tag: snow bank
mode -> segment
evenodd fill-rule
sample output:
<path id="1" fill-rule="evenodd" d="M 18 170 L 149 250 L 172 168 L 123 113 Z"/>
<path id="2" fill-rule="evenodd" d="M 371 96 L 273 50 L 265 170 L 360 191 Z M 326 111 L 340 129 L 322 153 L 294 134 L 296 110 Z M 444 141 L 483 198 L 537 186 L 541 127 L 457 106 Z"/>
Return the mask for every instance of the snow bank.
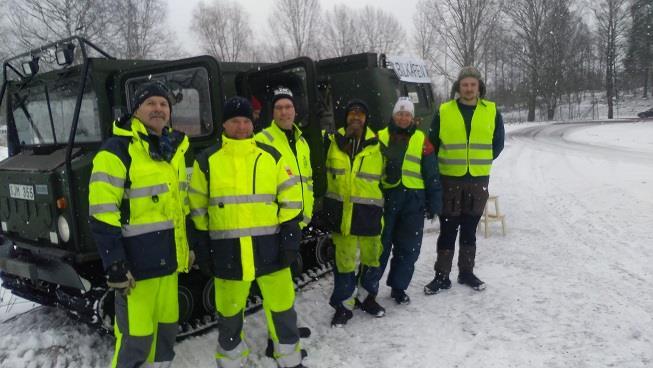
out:
<path id="1" fill-rule="evenodd" d="M 411 286 L 407 291 L 413 303 L 399 307 L 389 297 L 389 289 L 382 283 L 378 301 L 388 309 L 386 317 L 377 319 L 358 311 L 348 325 L 341 329 L 331 329 L 329 323 L 333 310 L 327 305 L 333 277 L 326 277 L 297 294 L 297 302 L 300 324 L 313 328 L 313 336 L 302 341 L 309 354 L 306 365 L 313 368 L 418 367 L 522 368 L 527 367 L 652 367 L 653 360 L 653 295 L 650 291 L 653 279 L 650 225 L 653 221 L 653 157 L 644 153 L 636 155 L 629 149 L 646 149 L 653 143 L 648 124 L 631 124 L 582 126 L 575 124 L 528 124 L 507 127 L 509 134 L 505 149 L 493 168 L 490 192 L 499 196 L 502 211 L 507 217 L 508 234 L 503 238 L 495 225 L 489 238 L 478 235 L 477 273 L 488 285 L 487 290 L 480 293 L 456 284 L 449 291 L 426 297 L 421 289 L 433 276 L 437 230 L 429 224 Z M 99 335 L 54 309 L 38 308 L 0 323 L 0 367 L 33 366 L 105 367 L 109 364 L 113 347 L 111 338 Z M 213 367 L 218 332 L 211 332 L 178 343 L 174 367 Z M 246 318 L 245 330 L 251 349 L 251 367 L 274 368 L 276 363 L 263 355 L 267 339 L 263 312 Z M 617 149 L 602 146 L 617 144 L 625 146 Z M 455 284 L 456 270 L 451 276 Z"/>

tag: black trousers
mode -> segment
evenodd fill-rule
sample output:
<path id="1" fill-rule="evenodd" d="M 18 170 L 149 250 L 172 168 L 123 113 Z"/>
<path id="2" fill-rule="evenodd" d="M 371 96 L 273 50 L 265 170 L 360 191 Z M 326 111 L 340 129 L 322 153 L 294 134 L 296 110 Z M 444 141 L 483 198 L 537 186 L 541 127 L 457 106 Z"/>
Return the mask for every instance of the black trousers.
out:
<path id="1" fill-rule="evenodd" d="M 442 250 L 446 249 L 453 250 L 455 247 L 455 242 L 460 227 L 460 247 L 476 246 L 476 229 L 481 216 L 482 216 L 489 194 L 488 190 L 489 176 L 487 180 L 473 181 L 454 180 L 443 177 L 441 181 L 443 189 L 443 208 L 442 213 L 439 217 L 440 225 L 440 234 L 437 241 L 438 250 Z"/>

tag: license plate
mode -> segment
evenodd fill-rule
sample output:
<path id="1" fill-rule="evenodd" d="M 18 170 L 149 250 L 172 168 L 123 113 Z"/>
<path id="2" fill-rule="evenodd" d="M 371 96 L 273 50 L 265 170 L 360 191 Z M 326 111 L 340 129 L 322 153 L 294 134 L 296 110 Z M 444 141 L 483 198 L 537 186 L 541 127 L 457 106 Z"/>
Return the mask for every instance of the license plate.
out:
<path id="1" fill-rule="evenodd" d="M 10 197 L 13 198 L 30 200 L 34 200 L 34 187 L 31 185 L 9 184 Z"/>

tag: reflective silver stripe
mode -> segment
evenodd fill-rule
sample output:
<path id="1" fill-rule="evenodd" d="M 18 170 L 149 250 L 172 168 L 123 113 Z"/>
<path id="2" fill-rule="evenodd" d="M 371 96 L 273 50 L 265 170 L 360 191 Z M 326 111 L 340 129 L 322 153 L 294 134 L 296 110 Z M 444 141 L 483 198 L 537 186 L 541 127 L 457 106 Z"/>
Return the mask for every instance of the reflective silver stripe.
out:
<path id="1" fill-rule="evenodd" d="M 492 164 L 493 160 L 491 159 L 470 159 L 470 164 L 477 165 L 488 165 Z"/>
<path id="2" fill-rule="evenodd" d="M 174 229 L 174 224 L 172 220 L 166 221 L 146 224 L 130 225 L 123 225 L 121 231 L 122 229 L 122 237 L 132 237 L 137 236 L 148 233 L 165 230 Z"/>
<path id="3" fill-rule="evenodd" d="M 127 198 L 133 198 L 148 197 L 156 195 L 163 193 L 168 192 L 168 187 L 165 183 L 152 186 L 144 187 L 136 189 L 126 189 L 124 196 Z"/>
<path id="4" fill-rule="evenodd" d="M 202 195 L 206 195 L 208 193 L 201 192 L 191 186 L 190 186 L 188 190 L 189 194 L 191 193 L 196 194 Z"/>
<path id="5" fill-rule="evenodd" d="M 472 149 L 491 149 L 493 148 L 492 144 L 484 144 L 474 143 L 470 143 L 469 147 Z"/>
<path id="6" fill-rule="evenodd" d="M 303 216 L 303 220 L 302 220 L 305 224 L 309 224 L 310 223 L 312 219 L 311 218 L 304 215 Z"/>
<path id="7" fill-rule="evenodd" d="M 383 207 L 384 203 L 384 199 L 376 199 L 370 198 L 356 197 L 352 196 L 351 198 L 350 196 L 350 201 L 353 203 L 372 205 L 380 207 Z"/>
<path id="8" fill-rule="evenodd" d="M 275 141 L 274 140 L 274 138 L 271 133 L 270 133 L 266 130 L 262 130 L 261 133 L 266 136 L 267 139 L 271 142 Z"/>
<path id="9" fill-rule="evenodd" d="M 223 368 L 239 368 L 243 365 L 249 350 L 244 340 L 241 340 L 239 344 L 233 349 L 228 351 L 223 348 L 218 343 L 217 349 L 216 362 L 218 367 Z"/>
<path id="10" fill-rule="evenodd" d="M 313 190 L 314 192 L 313 186 L 312 184 L 308 184 L 307 187 L 308 190 L 312 192 Z"/>
<path id="11" fill-rule="evenodd" d="M 114 212 L 120 211 L 116 203 L 109 203 L 107 204 L 101 204 L 93 205 L 89 206 L 89 215 L 93 215 L 101 213 Z"/>
<path id="12" fill-rule="evenodd" d="M 89 184 L 96 182 L 104 182 L 116 187 L 123 188 L 125 180 L 122 178 L 116 177 L 103 172 L 94 172 L 90 178 Z"/>
<path id="13" fill-rule="evenodd" d="M 372 174 L 363 172 L 358 172 L 357 175 L 358 178 L 372 180 L 377 181 L 381 179 L 381 175 Z"/>
<path id="14" fill-rule="evenodd" d="M 438 161 L 443 164 L 460 165 L 467 165 L 467 161 L 464 159 L 449 159 L 441 157 L 440 158 L 439 156 Z"/>
<path id="15" fill-rule="evenodd" d="M 184 191 L 188 190 L 188 186 L 189 186 L 187 182 L 183 181 L 181 182 L 179 182 L 179 189 L 180 191 Z"/>
<path id="16" fill-rule="evenodd" d="M 325 197 L 337 200 L 342 202 L 343 200 L 343 199 L 339 194 L 332 192 L 327 192 L 325 195 Z"/>
<path id="17" fill-rule="evenodd" d="M 198 208 L 196 209 L 192 209 L 190 213 L 191 216 L 194 217 L 199 216 L 203 216 L 207 214 L 208 212 L 209 211 L 205 208 Z"/>
<path id="18" fill-rule="evenodd" d="M 276 195 L 272 194 L 254 194 L 252 195 L 243 195 L 223 196 L 210 198 L 209 205 L 230 204 L 260 203 L 272 202 L 276 200 Z"/>
<path id="19" fill-rule="evenodd" d="M 421 164 L 421 159 L 418 157 L 413 155 L 407 154 L 405 156 L 405 160 L 409 161 L 414 163 Z"/>
<path id="20" fill-rule="evenodd" d="M 451 144 L 445 145 L 444 143 L 441 147 L 442 149 L 447 150 L 462 149 L 466 149 L 468 145 L 464 144 Z"/>
<path id="21" fill-rule="evenodd" d="M 345 174 L 345 169 L 327 168 L 328 173 L 336 175 L 341 175 Z"/>
<path id="22" fill-rule="evenodd" d="M 302 201 L 292 201 L 284 202 L 286 201 L 281 201 L 280 200 L 279 205 L 281 208 L 290 209 L 302 209 Z"/>
<path id="23" fill-rule="evenodd" d="M 270 235 L 278 233 L 280 228 L 277 224 L 272 226 L 255 227 L 229 230 L 218 230 L 210 231 L 210 238 L 215 240 L 224 239 L 229 239 L 238 238 L 246 236 L 257 236 Z"/>
<path id="24" fill-rule="evenodd" d="M 301 181 L 304 182 L 309 182 L 313 180 L 312 176 L 301 176 Z"/>
<path id="25" fill-rule="evenodd" d="M 406 170 L 402 170 L 402 175 L 405 176 L 413 177 L 415 178 L 422 179 L 422 177 L 420 173 L 418 173 Z"/>
<path id="26" fill-rule="evenodd" d="M 298 366 L 302 362 L 301 353 L 300 349 L 296 345 L 298 344 L 281 344 L 275 341 L 274 346 L 274 351 L 277 357 L 276 358 L 277 364 L 281 367 L 294 367 Z"/>
<path id="27" fill-rule="evenodd" d="M 277 192 L 281 192 L 286 189 L 287 189 L 300 182 L 300 178 L 297 176 L 293 176 L 289 178 L 289 179 L 277 186 Z"/>

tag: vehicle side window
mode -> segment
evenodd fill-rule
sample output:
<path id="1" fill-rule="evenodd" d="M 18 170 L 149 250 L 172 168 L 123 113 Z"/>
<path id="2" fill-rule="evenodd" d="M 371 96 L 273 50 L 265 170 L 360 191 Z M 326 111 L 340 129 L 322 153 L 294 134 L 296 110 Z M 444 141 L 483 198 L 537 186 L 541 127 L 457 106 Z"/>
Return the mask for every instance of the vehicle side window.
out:
<path id="1" fill-rule="evenodd" d="M 126 81 L 127 101 L 130 101 L 132 96 L 141 84 L 155 80 L 161 81 L 170 89 L 172 106 L 171 126 L 175 129 L 180 130 L 190 137 L 204 136 L 211 133 L 213 126 L 208 73 L 204 67 L 196 67 L 187 69 L 175 70 L 157 74 L 151 74 L 146 76 L 131 78 Z"/>

